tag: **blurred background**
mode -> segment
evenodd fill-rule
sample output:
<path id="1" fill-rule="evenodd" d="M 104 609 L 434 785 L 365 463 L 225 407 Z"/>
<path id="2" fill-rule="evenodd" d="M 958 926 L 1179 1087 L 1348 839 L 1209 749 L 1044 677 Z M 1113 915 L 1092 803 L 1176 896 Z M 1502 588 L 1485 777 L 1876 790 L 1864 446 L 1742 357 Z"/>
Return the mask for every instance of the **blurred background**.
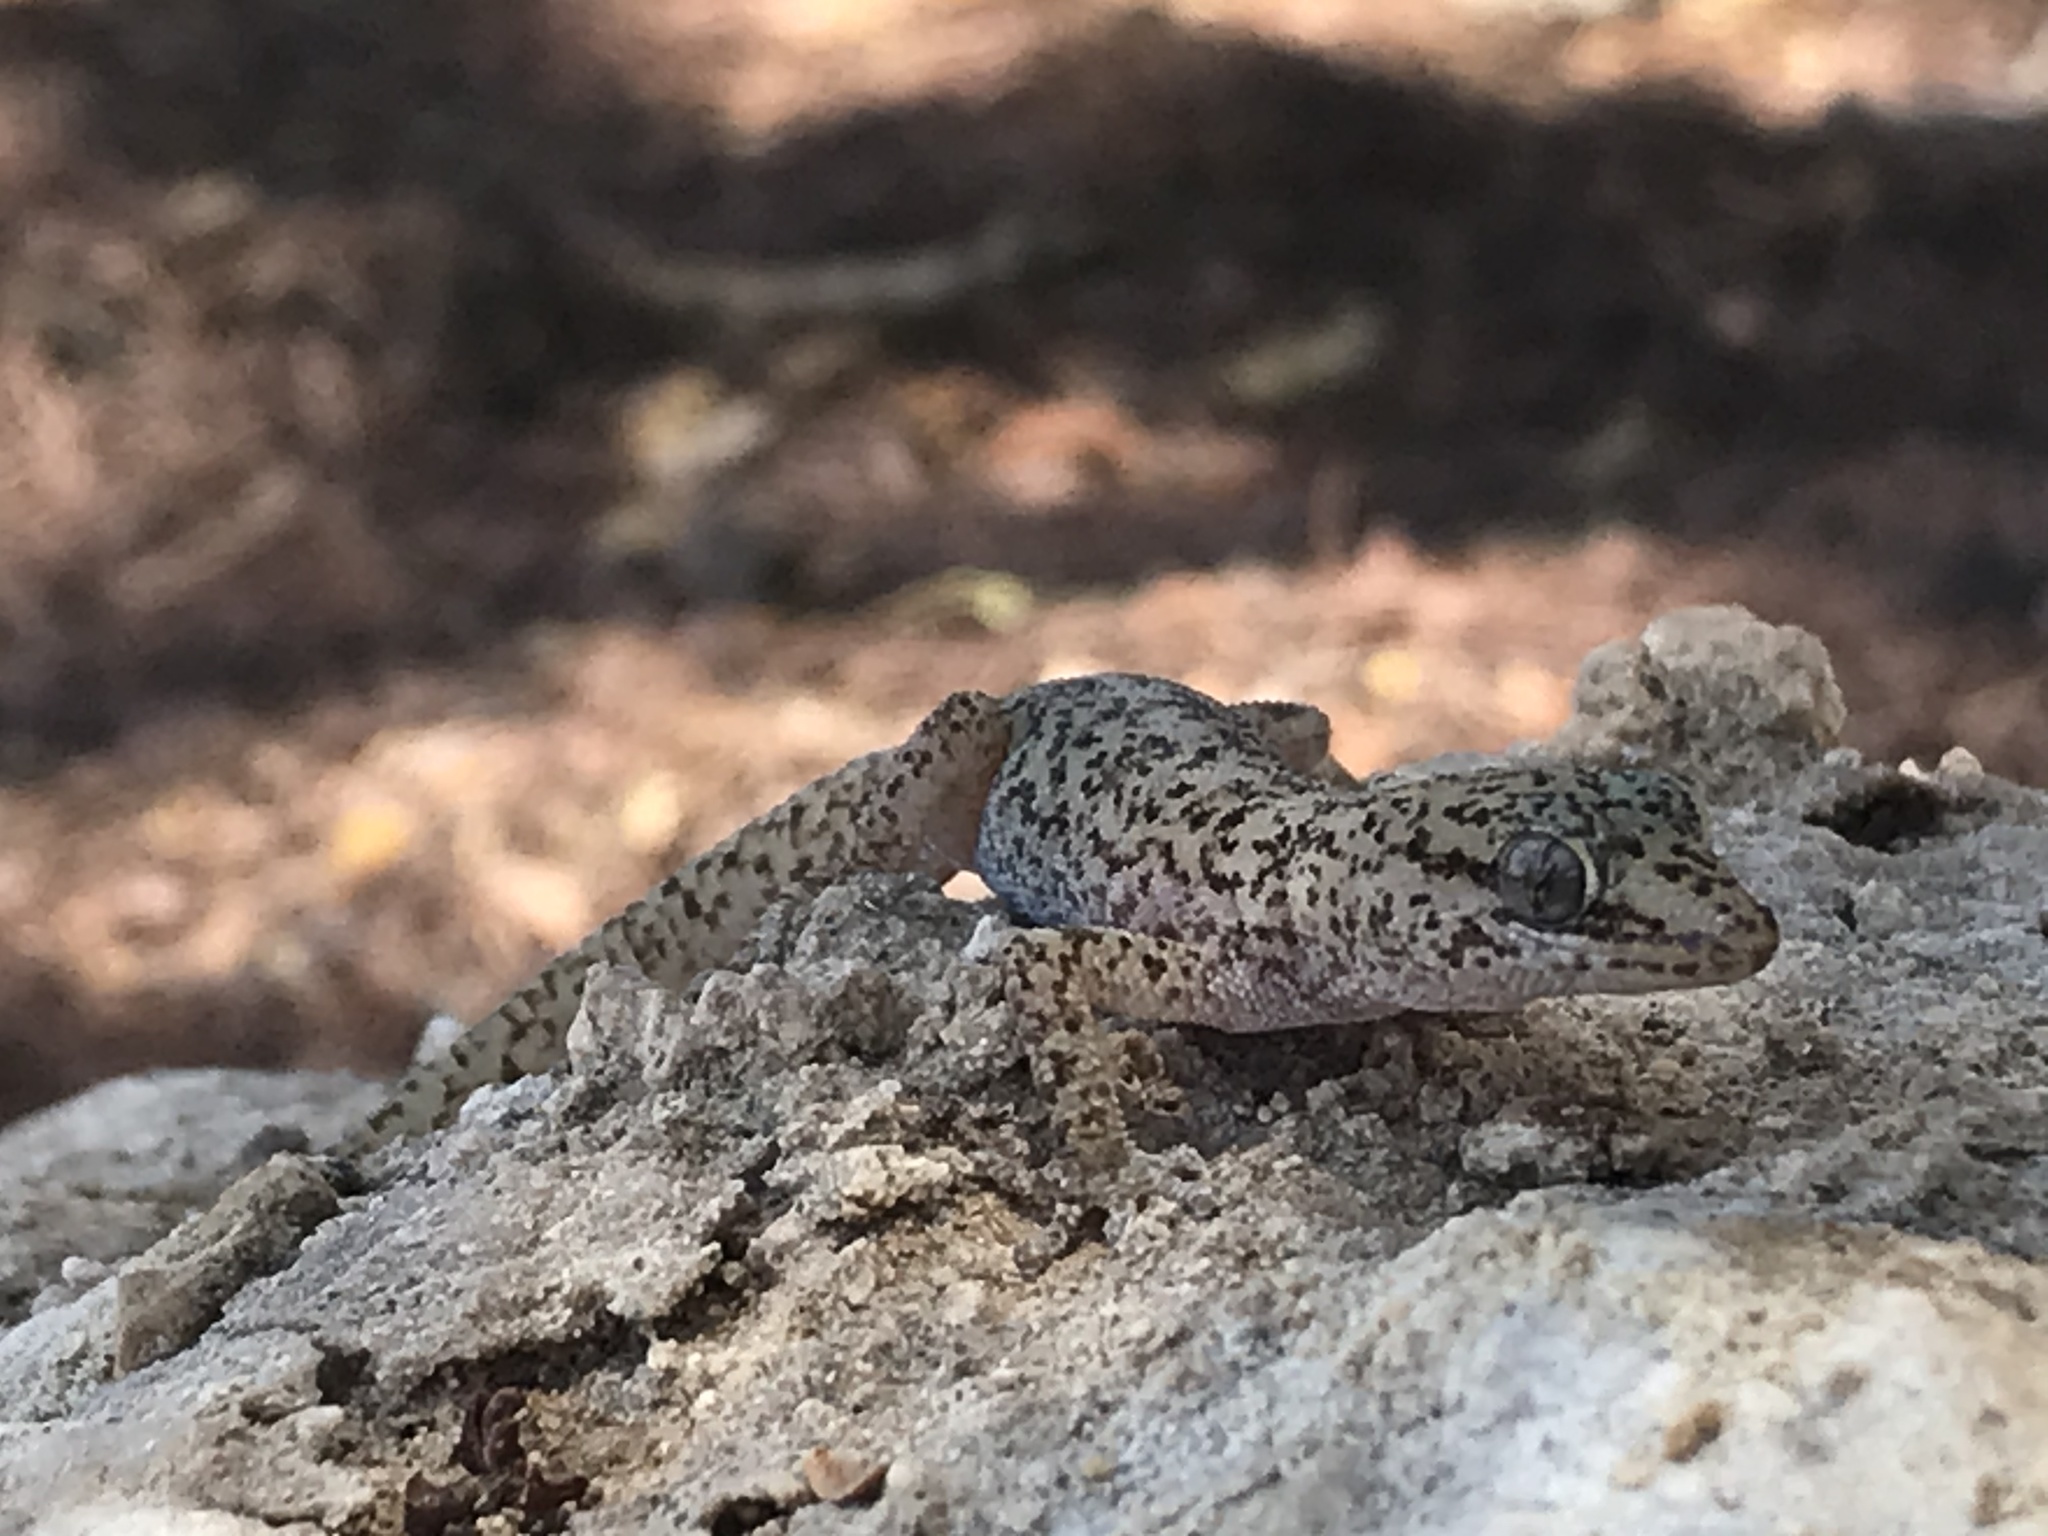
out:
<path id="1" fill-rule="evenodd" d="M 149 1063 L 398 1067 L 430 1010 L 472 1015 L 671 866 L 806 779 L 905 731 L 943 692 L 1109 666 L 1171 673 L 1221 695 L 1305 697 L 1329 709 L 1351 768 L 1543 735 L 1563 719 L 1578 658 L 1674 604 L 1732 599 L 1823 636 L 1849 695 L 1853 743 L 1887 758 L 1967 745 L 1997 772 L 2048 784 L 2048 8 L 2028 0 L 630 0 L 0 0 L 0 1118 Z"/>

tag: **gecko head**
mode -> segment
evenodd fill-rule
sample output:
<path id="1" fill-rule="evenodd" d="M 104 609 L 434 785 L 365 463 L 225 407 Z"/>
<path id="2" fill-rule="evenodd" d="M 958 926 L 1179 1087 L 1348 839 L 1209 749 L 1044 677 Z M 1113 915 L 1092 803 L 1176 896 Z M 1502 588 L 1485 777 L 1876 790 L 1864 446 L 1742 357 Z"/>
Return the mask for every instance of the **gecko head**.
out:
<path id="1" fill-rule="evenodd" d="M 1417 903 L 1421 926 L 1412 939 L 1433 956 L 1443 980 L 1442 1008 L 1452 1011 L 1506 1007 L 1549 996 L 1683 989 L 1738 981 L 1761 971 L 1777 950 L 1776 919 L 1714 854 L 1698 803 L 1681 780 L 1660 771 L 1552 764 L 1485 768 L 1420 784 L 1402 852 L 1425 890 L 1443 897 L 1431 908 Z"/>

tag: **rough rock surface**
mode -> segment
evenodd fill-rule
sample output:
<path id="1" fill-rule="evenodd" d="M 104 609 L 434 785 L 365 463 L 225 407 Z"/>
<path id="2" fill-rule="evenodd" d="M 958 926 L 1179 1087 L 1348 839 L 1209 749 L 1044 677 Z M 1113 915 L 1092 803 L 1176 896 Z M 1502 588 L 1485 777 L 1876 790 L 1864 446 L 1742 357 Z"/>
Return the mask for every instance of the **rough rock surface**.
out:
<path id="1" fill-rule="evenodd" d="M 326 1145 L 377 1103 L 381 1090 L 351 1074 L 170 1070 L 107 1082 L 0 1130 L 0 1325 L 18 1322 L 41 1297 L 45 1305 L 103 1277 L 105 1265 L 140 1252 L 274 1149 Z"/>
<path id="2" fill-rule="evenodd" d="M 1511 1019 L 1416 1022 L 1227 1040 L 1185 1030 L 1130 1037 L 1131 1096 L 1146 1154 L 1118 1182 L 1092 1183 L 1060 1158 L 987 971 L 959 958 L 980 912 L 915 881 L 866 877 L 772 912 L 741 962 L 673 998 L 617 971 L 594 984 L 567 1073 L 481 1094 L 455 1128 L 356 1170 L 286 1151 L 239 1180 L 230 1199 L 104 1279 L 31 1241 L 38 1165 L 1 1161 L 10 1262 L 46 1292 L 0 1346 L 0 1531 L 681 1531 L 1887 1531 L 2048 1530 L 2048 796 L 1988 778 L 1959 752 L 1932 771 L 1867 764 L 1834 744 L 1844 711 L 1818 644 L 1730 609 L 1680 612 L 1587 661 L 1575 720 L 1548 750 L 1677 761 L 1709 788 L 1723 852 L 1781 917 L 1784 948 L 1761 978 L 1716 992 L 1540 1004 Z M 104 1157 L 178 1169 L 176 1149 L 111 1123 Z M 243 1166 L 212 1156 L 163 1185 L 203 1202 Z"/>

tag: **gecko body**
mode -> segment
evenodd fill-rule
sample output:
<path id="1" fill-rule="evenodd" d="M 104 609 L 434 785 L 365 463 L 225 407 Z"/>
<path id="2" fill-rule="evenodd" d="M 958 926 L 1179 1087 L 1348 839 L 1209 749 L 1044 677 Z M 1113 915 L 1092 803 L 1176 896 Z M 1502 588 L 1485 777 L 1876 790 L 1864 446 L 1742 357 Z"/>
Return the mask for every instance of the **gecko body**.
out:
<path id="1" fill-rule="evenodd" d="M 1174 682 L 1136 677 L 1055 682 L 1019 693 L 1010 704 L 1015 739 L 982 817 L 974 867 L 1014 914 L 1039 927 L 1143 935 L 1157 954 L 1173 945 L 1201 983 L 1175 1019 L 1243 1033 L 1379 1017 L 1403 1011 L 1472 1012 L 1514 1008 L 1540 997 L 1685 988 L 1744 978 L 1766 963 L 1777 945 L 1776 923 L 1713 854 L 1698 806 L 1681 782 L 1664 772 L 1563 763 L 1483 765 L 1418 780 L 1389 774 L 1361 783 L 1333 782 L 1275 753 L 1268 725 Z"/>
<path id="2" fill-rule="evenodd" d="M 1063 1130 L 1087 1160 L 1114 1164 L 1123 1148 L 1113 1058 L 1097 1014 L 1253 1032 L 1422 1011 L 1485 1012 L 1570 993 L 1646 991 L 1730 983 L 1760 971 L 1777 948 L 1776 922 L 1715 856 L 1691 793 L 1668 773 L 1555 762 L 1353 780 L 1327 757 L 1328 720 L 1305 704 L 1224 704 L 1166 679 L 1107 673 L 1040 684 L 1002 698 L 965 692 L 946 699 L 902 745 L 871 754 L 813 783 L 676 873 L 554 963 L 434 1062 L 406 1077 L 359 1141 L 366 1145 L 440 1124 L 473 1088 L 556 1065 L 592 963 L 624 960 L 671 988 L 732 958 L 769 902 L 863 871 L 923 873 L 939 881 L 972 867 L 1022 924 L 977 945 L 997 966 Z"/>

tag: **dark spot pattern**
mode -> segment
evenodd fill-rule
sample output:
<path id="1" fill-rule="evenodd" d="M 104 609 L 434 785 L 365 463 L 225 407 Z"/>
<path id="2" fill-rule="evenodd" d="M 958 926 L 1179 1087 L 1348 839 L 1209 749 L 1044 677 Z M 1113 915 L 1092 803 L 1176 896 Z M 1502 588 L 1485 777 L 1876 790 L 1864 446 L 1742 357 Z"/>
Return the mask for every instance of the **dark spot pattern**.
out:
<path id="1" fill-rule="evenodd" d="M 1201 957 L 1200 996 L 1122 1012 L 1251 1032 L 1409 1011 L 1484 1011 L 1587 990 L 1640 991 L 1740 980 L 1763 967 L 1777 947 L 1776 923 L 1714 855 L 1697 802 L 1681 780 L 1656 770 L 1601 768 L 1566 762 L 1492 764 L 1417 777 L 1397 773 L 1354 784 L 1307 773 L 1279 749 L 1256 714 L 1164 680 L 1114 674 L 1045 683 L 1010 699 L 1015 744 L 993 787 L 975 853 L 975 868 L 1022 922 L 1049 929 L 1114 928 L 1172 945 Z M 1537 851 L 1537 864 L 1516 869 L 1514 849 Z"/>
<path id="2" fill-rule="evenodd" d="M 1328 720 L 1307 705 L 1225 704 L 1163 679 L 1111 674 L 1043 683 L 1002 700 L 965 692 L 943 701 L 902 746 L 870 754 L 817 781 L 682 868 L 554 963 L 466 1034 L 446 1059 L 407 1076 L 356 1145 L 439 1124 L 474 1087 L 556 1065 L 594 963 L 623 963 L 672 988 L 733 956 L 770 902 L 862 871 L 919 872 L 942 880 L 970 864 L 1030 930 L 1012 934 L 1003 951 L 1006 996 L 1043 1043 L 1033 1068 L 1062 1094 L 1062 1125 L 1110 1161 L 1121 1134 L 1093 1011 L 1254 1032 L 1421 1010 L 1485 1011 L 1584 990 L 1632 991 L 1733 982 L 1760 970 L 1777 947 L 1776 922 L 1714 855 L 1692 793 L 1669 774 L 1559 762 L 1507 764 L 1355 781 L 1328 758 Z M 1579 849 L 1587 878 L 1577 894 L 1549 853 L 1522 867 L 1508 849 Z"/>
<path id="3" fill-rule="evenodd" d="M 987 790 L 1011 742 L 1002 700 L 960 692 L 938 706 L 903 745 L 865 756 L 809 785 L 686 865 L 564 954 L 461 1037 L 447 1055 L 408 1074 L 349 1146 L 357 1150 L 443 1123 L 474 1088 L 550 1069 L 562 1060 L 588 972 L 600 960 L 631 966 L 662 986 L 676 989 L 735 954 L 771 902 L 785 895 L 814 892 L 850 874 L 869 871 L 921 873 L 942 881 L 968 865 Z"/>

